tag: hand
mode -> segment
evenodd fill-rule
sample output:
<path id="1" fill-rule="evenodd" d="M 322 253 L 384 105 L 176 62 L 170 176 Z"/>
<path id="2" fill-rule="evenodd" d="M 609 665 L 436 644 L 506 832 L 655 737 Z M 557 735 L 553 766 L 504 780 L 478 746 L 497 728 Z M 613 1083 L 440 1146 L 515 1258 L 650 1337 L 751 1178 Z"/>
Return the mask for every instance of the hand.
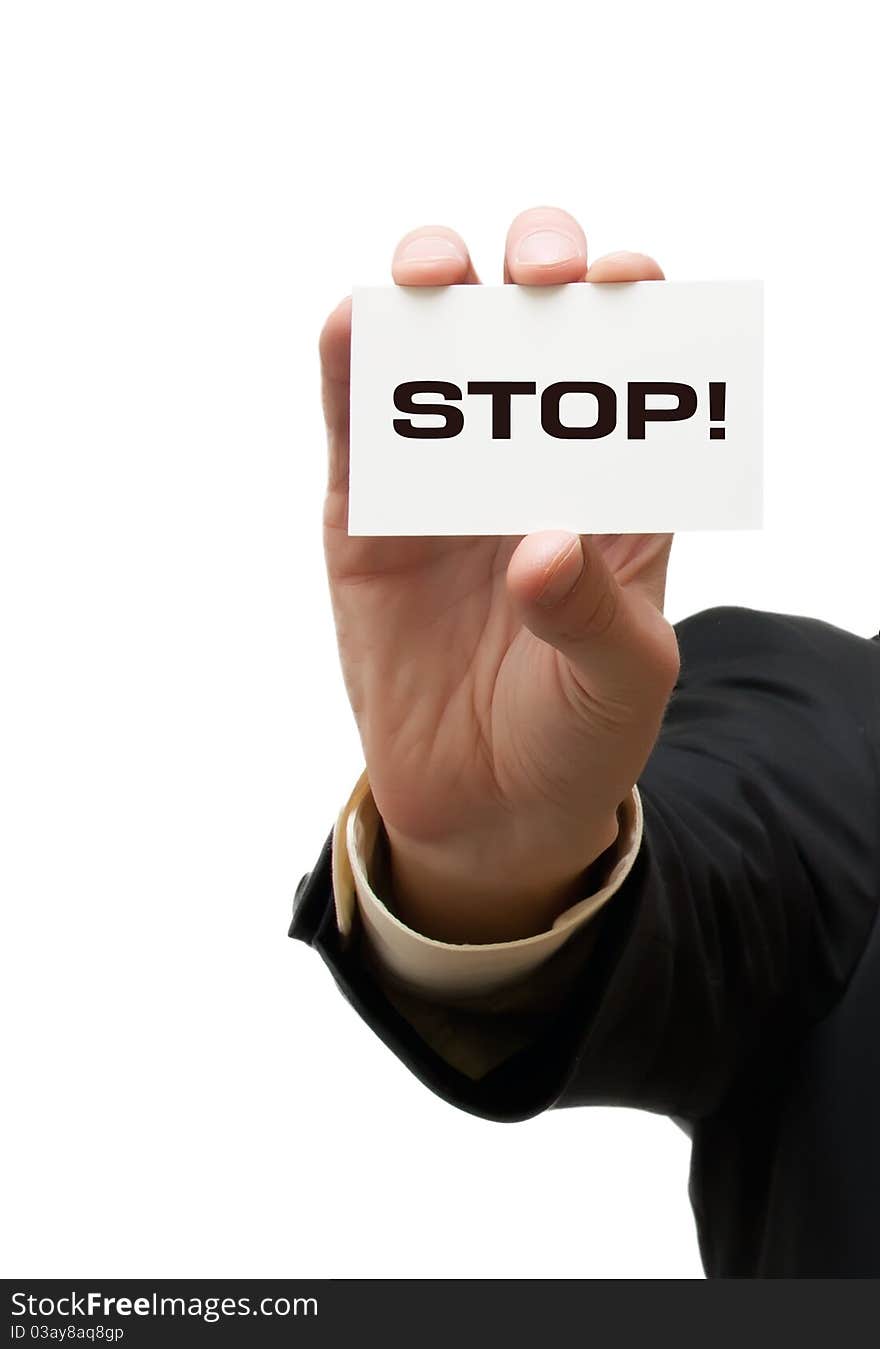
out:
<path id="1" fill-rule="evenodd" d="M 579 896 L 584 870 L 618 836 L 617 809 L 637 780 L 653 746 L 680 669 L 676 635 L 662 614 L 672 534 L 573 535 L 549 530 L 524 537 L 349 537 L 347 533 L 350 299 L 331 313 L 321 335 L 323 398 L 329 445 L 329 476 L 324 519 L 325 553 L 343 674 L 363 745 L 369 780 L 390 841 L 395 907 L 402 920 L 429 936 L 453 942 L 510 940 L 540 931 Z M 641 254 L 615 253 L 588 265 L 585 233 L 567 212 L 542 206 L 516 217 L 505 242 L 504 280 L 512 284 L 598 283 L 664 279 L 658 264 Z M 393 254 L 392 277 L 400 285 L 480 284 L 464 242 L 452 229 L 430 226 L 409 232 Z"/>

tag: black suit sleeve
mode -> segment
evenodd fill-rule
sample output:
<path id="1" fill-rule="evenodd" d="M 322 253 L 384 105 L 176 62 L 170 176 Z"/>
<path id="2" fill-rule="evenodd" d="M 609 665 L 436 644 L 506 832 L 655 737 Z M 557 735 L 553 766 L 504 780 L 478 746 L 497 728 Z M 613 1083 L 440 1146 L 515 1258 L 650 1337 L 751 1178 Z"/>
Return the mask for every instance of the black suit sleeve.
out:
<path id="1" fill-rule="evenodd" d="M 545 985 L 558 967 L 563 995 L 534 1012 L 527 1042 L 478 1079 L 456 1070 L 430 1046 L 388 996 L 357 944 L 343 950 L 336 930 L 330 883 L 330 838 L 314 870 L 300 883 L 290 935 L 315 946 L 353 1007 L 421 1081 L 453 1105 L 489 1119 L 516 1121 L 553 1107 L 592 1104 L 630 1106 L 695 1121 L 717 1110 L 758 1056 L 783 1049 L 827 1013 L 840 996 L 863 948 L 878 905 L 878 703 L 880 644 L 814 618 L 722 605 L 677 623 L 682 668 L 657 741 L 638 784 L 645 818 L 642 844 L 632 870 L 610 902 L 542 968 Z M 471 1012 L 474 1034 L 509 1030 L 504 1021 L 522 1011 Z"/>

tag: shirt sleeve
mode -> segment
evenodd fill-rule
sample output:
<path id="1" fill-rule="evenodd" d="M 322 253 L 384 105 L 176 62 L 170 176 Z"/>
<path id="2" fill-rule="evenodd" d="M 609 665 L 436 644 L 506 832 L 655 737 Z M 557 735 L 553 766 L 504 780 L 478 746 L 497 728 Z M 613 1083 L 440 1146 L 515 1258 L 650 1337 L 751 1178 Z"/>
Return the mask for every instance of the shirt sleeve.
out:
<path id="1" fill-rule="evenodd" d="M 311 887 L 318 876 L 325 876 L 331 902 L 326 922 L 334 928 L 333 945 L 362 981 L 386 1002 L 425 1048 L 455 1072 L 475 1082 L 535 1041 L 557 1012 L 567 992 L 584 976 L 592 943 L 590 924 L 627 880 L 642 847 L 643 811 L 637 784 L 618 808 L 618 836 L 585 872 L 585 893 L 579 901 L 565 909 L 548 929 L 515 941 L 478 944 L 442 942 L 414 930 L 399 918 L 391 905 L 387 838 L 364 769 L 338 816 L 315 871 L 301 881 Z M 310 940 L 301 911 L 292 924 L 291 934 Z"/>
<path id="2" fill-rule="evenodd" d="M 378 893 L 389 891 L 387 839 L 364 771 L 339 815 L 331 837 L 333 905 L 338 940 L 424 1044 L 452 1068 L 472 1079 L 478 1079 L 534 1040 L 578 976 L 588 955 L 589 939 L 576 952 L 570 938 L 579 936 L 623 883 L 635 861 L 642 838 L 642 807 L 636 785 L 618 810 L 618 837 L 587 871 L 590 888 L 579 901 L 562 912 L 550 928 L 523 939 L 485 944 L 449 943 L 427 937 L 403 923 Z"/>
<path id="3" fill-rule="evenodd" d="M 406 925 L 376 891 L 388 883 L 384 830 L 364 771 L 336 822 L 333 845 L 333 891 L 337 927 L 343 940 L 349 937 L 355 924 L 360 924 L 375 968 L 389 985 L 449 1003 L 495 994 L 526 978 L 561 947 L 574 932 L 583 927 L 619 888 L 634 862 L 642 838 L 642 810 L 637 786 L 618 810 L 618 837 L 588 871 L 594 888 L 561 913 L 550 928 L 518 940 L 480 944 L 450 943 L 430 938 Z"/>

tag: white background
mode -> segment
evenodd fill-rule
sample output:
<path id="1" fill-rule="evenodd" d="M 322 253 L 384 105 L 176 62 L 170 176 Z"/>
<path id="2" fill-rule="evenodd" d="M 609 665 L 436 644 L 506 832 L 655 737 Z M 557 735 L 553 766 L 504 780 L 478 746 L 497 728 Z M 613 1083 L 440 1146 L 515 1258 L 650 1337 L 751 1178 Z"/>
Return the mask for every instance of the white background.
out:
<path id="1" fill-rule="evenodd" d="M 384 284 L 395 238 L 418 223 L 447 222 L 463 232 L 486 279 L 499 280 L 503 237 L 513 213 L 536 203 L 562 204 L 583 219 L 593 254 L 626 247 L 654 253 L 671 278 L 764 278 L 767 287 L 765 531 L 678 536 L 667 595 L 670 619 L 729 603 L 815 615 L 868 636 L 880 628 L 876 534 L 877 253 L 875 52 L 864 4 L 492 4 L 44 3 L 0 7 L 0 449 L 2 968 L 4 1060 L 2 1272 L 6 1275 L 195 1276 L 700 1276 L 686 1189 L 688 1142 L 669 1121 L 620 1110 L 559 1111 L 508 1127 L 476 1119 L 433 1097 L 385 1048 L 342 998 L 318 955 L 286 937 L 290 900 L 362 764 L 337 664 L 319 541 L 324 452 L 315 347 L 322 317 L 355 283 Z"/>

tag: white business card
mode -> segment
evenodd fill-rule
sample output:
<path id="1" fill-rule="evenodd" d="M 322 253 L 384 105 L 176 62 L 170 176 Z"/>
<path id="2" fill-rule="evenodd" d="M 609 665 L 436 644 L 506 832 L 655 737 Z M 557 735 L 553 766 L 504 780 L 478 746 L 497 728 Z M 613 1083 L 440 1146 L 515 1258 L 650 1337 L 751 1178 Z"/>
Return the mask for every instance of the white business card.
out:
<path id="1" fill-rule="evenodd" d="M 762 521 L 762 286 L 760 282 L 646 282 L 543 287 L 462 285 L 442 288 L 370 287 L 353 291 L 349 532 L 354 535 L 520 535 L 545 528 L 594 533 L 760 528 Z"/>

